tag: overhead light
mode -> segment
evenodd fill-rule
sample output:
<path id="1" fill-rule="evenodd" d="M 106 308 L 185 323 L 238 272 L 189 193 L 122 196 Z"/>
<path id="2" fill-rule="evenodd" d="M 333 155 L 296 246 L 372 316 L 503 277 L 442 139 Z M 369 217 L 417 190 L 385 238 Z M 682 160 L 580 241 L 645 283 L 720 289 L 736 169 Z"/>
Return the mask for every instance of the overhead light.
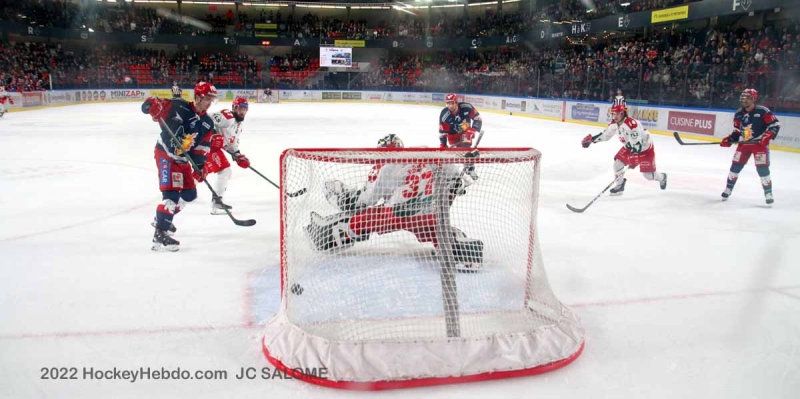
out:
<path id="1" fill-rule="evenodd" d="M 87 30 L 91 33 L 94 33 L 94 30 L 91 28 L 90 28 Z"/>
<path id="2" fill-rule="evenodd" d="M 630 5 L 630 3 L 628 2 L 624 3 L 619 4 L 624 7 L 626 7 Z"/>

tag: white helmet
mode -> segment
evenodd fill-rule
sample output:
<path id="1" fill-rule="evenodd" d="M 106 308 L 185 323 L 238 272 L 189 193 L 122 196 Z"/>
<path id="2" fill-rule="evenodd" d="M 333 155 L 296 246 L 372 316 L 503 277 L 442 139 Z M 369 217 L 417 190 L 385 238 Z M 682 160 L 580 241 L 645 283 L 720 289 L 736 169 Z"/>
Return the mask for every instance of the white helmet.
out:
<path id="1" fill-rule="evenodd" d="M 404 145 L 401 139 L 397 135 L 393 134 L 389 134 L 379 140 L 378 144 L 378 148 L 404 148 Z"/>

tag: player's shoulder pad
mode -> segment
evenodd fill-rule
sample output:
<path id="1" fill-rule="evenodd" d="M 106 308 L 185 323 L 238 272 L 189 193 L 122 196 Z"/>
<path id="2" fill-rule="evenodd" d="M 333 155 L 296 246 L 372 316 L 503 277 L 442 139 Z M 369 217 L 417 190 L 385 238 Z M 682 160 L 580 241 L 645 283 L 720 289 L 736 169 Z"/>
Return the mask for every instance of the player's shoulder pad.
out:
<path id="1" fill-rule="evenodd" d="M 474 107 L 471 103 L 463 102 L 458 104 L 461 110 L 470 110 L 474 109 Z"/>
<path id="2" fill-rule="evenodd" d="M 767 113 L 771 113 L 771 110 L 765 106 L 761 105 L 756 105 L 754 109 L 754 111 L 760 111 L 766 114 Z"/>
<path id="3" fill-rule="evenodd" d="M 631 117 L 627 117 L 624 121 L 624 124 L 630 128 L 630 129 L 634 129 L 638 127 L 639 127 L 639 122 L 635 119 Z"/>
<path id="4" fill-rule="evenodd" d="M 214 122 L 216 126 L 221 127 L 227 127 L 232 124 L 231 122 L 234 118 L 232 114 L 229 110 L 223 110 L 219 112 L 208 114 Z"/>

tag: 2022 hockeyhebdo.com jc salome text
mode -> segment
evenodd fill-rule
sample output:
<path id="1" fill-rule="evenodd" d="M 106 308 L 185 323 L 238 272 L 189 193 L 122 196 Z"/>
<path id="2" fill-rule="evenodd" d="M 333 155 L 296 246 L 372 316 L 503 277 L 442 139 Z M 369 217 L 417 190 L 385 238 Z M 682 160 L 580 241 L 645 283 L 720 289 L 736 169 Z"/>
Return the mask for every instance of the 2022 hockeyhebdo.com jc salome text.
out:
<path id="1" fill-rule="evenodd" d="M 172 381 L 181 380 L 286 380 L 303 378 L 307 379 L 311 378 L 324 379 L 328 378 L 328 370 L 324 368 L 300 368 L 283 371 L 275 368 L 265 367 L 240 367 L 232 371 L 219 369 L 193 370 L 178 367 L 174 368 L 158 367 L 142 367 L 130 369 L 85 367 L 41 367 L 39 379 L 44 380 L 73 380 L 96 381 L 126 381 L 132 383 L 139 381 L 168 380 Z"/>

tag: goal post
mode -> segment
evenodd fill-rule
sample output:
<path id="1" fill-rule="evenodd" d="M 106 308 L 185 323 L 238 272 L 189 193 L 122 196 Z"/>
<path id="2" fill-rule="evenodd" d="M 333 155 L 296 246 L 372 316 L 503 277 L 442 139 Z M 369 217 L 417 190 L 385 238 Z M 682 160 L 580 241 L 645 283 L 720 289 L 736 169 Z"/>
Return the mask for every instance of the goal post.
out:
<path id="1" fill-rule="evenodd" d="M 576 314 L 555 298 L 545 273 L 537 227 L 537 213 L 541 152 L 530 148 L 481 149 L 479 158 L 466 158 L 464 149 L 409 148 L 405 149 L 287 149 L 281 156 L 280 252 L 281 266 L 281 307 L 275 316 L 267 322 L 262 344 L 263 353 L 273 365 L 304 381 L 334 388 L 378 390 L 496 379 L 538 374 L 563 367 L 581 355 L 585 334 Z M 465 167 L 472 164 L 479 178 L 474 181 L 463 173 Z M 344 187 L 347 195 L 331 196 L 331 187 Z M 305 188 L 305 194 L 292 198 L 285 194 Z M 363 189 L 368 181 L 375 182 L 380 189 Z"/>

